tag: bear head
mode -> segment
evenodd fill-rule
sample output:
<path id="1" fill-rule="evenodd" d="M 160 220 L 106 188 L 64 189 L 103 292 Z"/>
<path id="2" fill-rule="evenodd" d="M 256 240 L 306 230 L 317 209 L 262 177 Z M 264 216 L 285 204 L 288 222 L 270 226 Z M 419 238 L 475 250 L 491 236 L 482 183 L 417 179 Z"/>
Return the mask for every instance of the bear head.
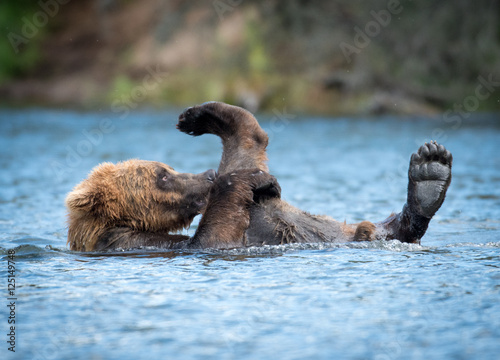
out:
<path id="1" fill-rule="evenodd" d="M 84 251 L 93 250 L 100 236 L 108 230 L 118 227 L 147 232 L 172 232 L 188 227 L 196 215 L 202 213 L 206 206 L 209 192 L 216 175 L 214 169 L 200 174 L 179 173 L 169 166 L 160 162 L 137 160 L 129 160 L 118 164 L 104 163 L 94 168 L 86 179 L 79 184 L 67 195 L 66 204 L 69 211 L 69 220 L 68 241 L 71 250 Z"/>

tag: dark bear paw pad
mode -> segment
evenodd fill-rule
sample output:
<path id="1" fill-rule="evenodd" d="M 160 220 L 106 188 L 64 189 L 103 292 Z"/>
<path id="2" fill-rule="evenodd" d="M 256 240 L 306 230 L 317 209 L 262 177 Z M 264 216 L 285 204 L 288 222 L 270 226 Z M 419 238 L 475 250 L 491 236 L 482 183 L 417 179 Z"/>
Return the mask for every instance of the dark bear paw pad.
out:
<path id="1" fill-rule="evenodd" d="M 179 116 L 178 122 L 176 126 L 178 130 L 185 133 L 193 136 L 197 136 L 201 135 L 205 133 L 204 124 L 199 113 L 195 107 L 191 107 L 183 111 Z"/>
<path id="2" fill-rule="evenodd" d="M 439 145 L 434 141 L 425 144 L 419 148 L 418 152 L 413 154 L 411 158 L 409 171 L 410 185 L 409 191 L 413 198 L 408 200 L 417 208 L 414 208 L 419 214 L 429 218 L 432 217 L 439 208 L 444 200 L 445 195 L 451 180 L 452 155 L 443 145 Z"/>
<path id="3" fill-rule="evenodd" d="M 247 189 L 253 193 L 253 202 L 260 202 L 266 199 L 273 198 L 279 198 L 281 195 L 281 188 L 275 177 L 259 169 L 242 169 L 231 173 L 220 176 L 217 180 L 217 184 L 225 184 L 224 187 L 239 187 L 240 191 L 243 189 Z"/>
<path id="4" fill-rule="evenodd" d="M 255 178 L 254 181 L 254 202 L 260 202 L 266 199 L 273 198 L 279 198 L 281 195 L 281 190 L 280 186 L 275 177 L 265 172 L 259 170 L 258 172 L 252 174 L 251 176 Z"/>

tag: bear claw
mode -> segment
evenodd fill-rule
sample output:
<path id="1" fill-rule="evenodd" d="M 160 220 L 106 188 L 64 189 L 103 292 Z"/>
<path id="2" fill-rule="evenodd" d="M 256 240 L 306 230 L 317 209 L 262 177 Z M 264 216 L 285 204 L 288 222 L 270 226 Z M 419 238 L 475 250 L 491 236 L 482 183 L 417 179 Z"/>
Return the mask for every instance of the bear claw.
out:
<path id="1" fill-rule="evenodd" d="M 200 115 L 198 110 L 198 112 L 192 107 L 186 109 L 179 115 L 178 122 L 176 126 L 178 130 L 187 134 L 194 136 L 198 136 L 204 134 L 205 132 L 204 126 L 202 121 L 200 121 Z"/>
<path id="2" fill-rule="evenodd" d="M 218 186 L 229 187 L 238 187 L 239 191 L 244 191 L 241 189 L 248 189 L 253 195 L 253 201 L 258 203 L 271 198 L 280 198 L 281 194 L 281 189 L 279 184 L 275 177 L 259 169 L 242 169 L 231 173 L 223 175 L 217 179 Z"/>

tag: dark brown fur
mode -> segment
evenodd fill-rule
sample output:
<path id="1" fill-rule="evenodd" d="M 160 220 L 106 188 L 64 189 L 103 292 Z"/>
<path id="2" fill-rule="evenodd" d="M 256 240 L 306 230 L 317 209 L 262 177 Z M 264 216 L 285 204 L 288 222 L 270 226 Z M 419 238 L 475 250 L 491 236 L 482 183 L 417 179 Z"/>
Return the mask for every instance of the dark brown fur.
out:
<path id="1" fill-rule="evenodd" d="M 215 134 L 221 138 L 224 149 L 218 171 L 219 174 L 223 174 L 240 169 L 247 169 L 258 168 L 268 173 L 266 148 L 268 144 L 268 137 L 252 114 L 246 110 L 239 107 L 216 102 L 210 102 L 202 105 L 193 107 L 186 110 L 180 115 L 177 127 L 181 131 L 194 136 L 198 136 L 207 133 Z"/>
<path id="2" fill-rule="evenodd" d="M 426 230 L 430 220 L 442 203 L 451 180 L 451 170 L 452 156 L 442 145 L 433 142 L 422 146 L 417 153 L 412 156 L 409 173 L 408 200 L 401 213 L 392 215 L 384 221 L 376 224 L 366 221 L 356 224 L 345 224 L 326 216 L 315 216 L 294 207 L 277 197 L 271 197 L 258 203 L 241 203 L 237 196 L 227 194 L 217 200 L 231 211 L 224 213 L 225 222 L 229 230 L 224 236 L 220 235 L 225 226 L 212 227 L 206 226 L 204 231 L 215 231 L 208 237 L 217 240 L 195 244 L 201 247 L 211 247 L 222 248 L 270 244 L 277 244 L 301 242 L 318 242 L 329 241 L 333 242 L 366 241 L 378 239 L 398 239 L 405 242 L 419 242 Z M 179 117 L 178 129 L 191 135 L 197 136 L 207 133 L 215 134 L 222 139 L 223 153 L 219 169 L 219 174 L 255 167 L 268 172 L 266 150 L 268 139 L 253 115 L 247 111 L 237 107 L 217 102 L 211 102 L 187 109 Z M 215 224 L 218 220 L 216 213 L 212 213 L 211 221 Z M 220 194 L 225 194 L 223 189 L 219 189 Z"/>
<path id="3" fill-rule="evenodd" d="M 231 173 L 224 174 L 217 179 L 211 190 L 207 208 L 195 234 L 188 247 L 195 248 L 216 248 L 241 247 L 246 246 L 246 231 L 250 224 L 250 209 L 253 205 L 266 201 L 270 198 L 279 198 L 281 190 L 275 178 L 258 169 L 252 169 L 246 170 L 242 169 Z"/>
<path id="4" fill-rule="evenodd" d="M 196 136 L 210 132 L 222 138 L 223 152 L 217 179 L 213 170 L 198 175 L 178 173 L 168 166 L 158 162 L 131 160 L 116 164 L 106 163 L 99 166 L 67 196 L 66 203 L 69 210 L 68 242 L 72 250 L 85 251 L 151 246 L 163 248 L 227 248 L 305 242 L 329 242 L 366 241 L 377 239 L 397 239 L 408 242 L 419 242 L 426 230 L 430 220 L 442 203 L 451 179 L 451 154 L 440 145 L 434 143 L 423 145 L 410 161 L 408 200 L 401 213 L 392 215 L 384 221 L 376 224 L 366 221 L 356 224 L 341 223 L 327 216 L 316 216 L 295 208 L 280 198 L 280 188 L 275 178 L 268 174 L 266 150 L 268 138 L 251 113 L 240 108 L 221 103 L 209 103 L 186 110 L 179 118 L 178 129 Z M 203 216 L 193 238 L 171 233 L 190 225 L 195 215 L 203 212 Z"/>

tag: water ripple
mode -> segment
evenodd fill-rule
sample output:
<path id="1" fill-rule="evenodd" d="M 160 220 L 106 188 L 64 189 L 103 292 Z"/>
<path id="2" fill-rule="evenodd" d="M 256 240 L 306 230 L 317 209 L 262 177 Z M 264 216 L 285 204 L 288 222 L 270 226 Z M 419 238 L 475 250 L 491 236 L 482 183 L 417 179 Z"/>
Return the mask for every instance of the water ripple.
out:
<path id="1" fill-rule="evenodd" d="M 443 359 L 497 359 L 500 351 L 500 255 L 500 193 L 499 126 L 484 122 L 464 122 L 459 129 L 447 129 L 445 145 L 454 153 L 454 176 L 447 198 L 420 245 L 388 241 L 350 243 L 294 244 L 228 250 L 176 251 L 148 248 L 123 251 L 79 253 L 67 250 L 64 197 L 98 162 L 139 158 L 164 161 L 183 172 L 200 172 L 218 165 L 221 143 L 213 136 L 190 138 L 174 129 L 178 112 L 139 111 L 118 122 L 111 113 L 0 109 L 0 140 L 4 157 L 0 157 L 0 272 L 7 276 L 9 250 L 15 250 L 16 302 L 19 358 L 64 359 L 150 358 L 208 359 L 259 359 L 275 357 L 293 359 Z M 269 147 L 270 168 L 282 186 L 284 199 L 312 213 L 325 213 L 342 221 L 381 220 L 394 211 L 399 211 L 406 198 L 408 156 L 442 124 L 433 120 L 405 121 L 398 119 L 308 119 L 294 121 L 273 134 Z M 73 160 L 67 156 L 104 117 L 112 118 L 115 128 L 89 154 Z M 195 223 L 186 234 L 192 235 L 197 227 Z"/>

